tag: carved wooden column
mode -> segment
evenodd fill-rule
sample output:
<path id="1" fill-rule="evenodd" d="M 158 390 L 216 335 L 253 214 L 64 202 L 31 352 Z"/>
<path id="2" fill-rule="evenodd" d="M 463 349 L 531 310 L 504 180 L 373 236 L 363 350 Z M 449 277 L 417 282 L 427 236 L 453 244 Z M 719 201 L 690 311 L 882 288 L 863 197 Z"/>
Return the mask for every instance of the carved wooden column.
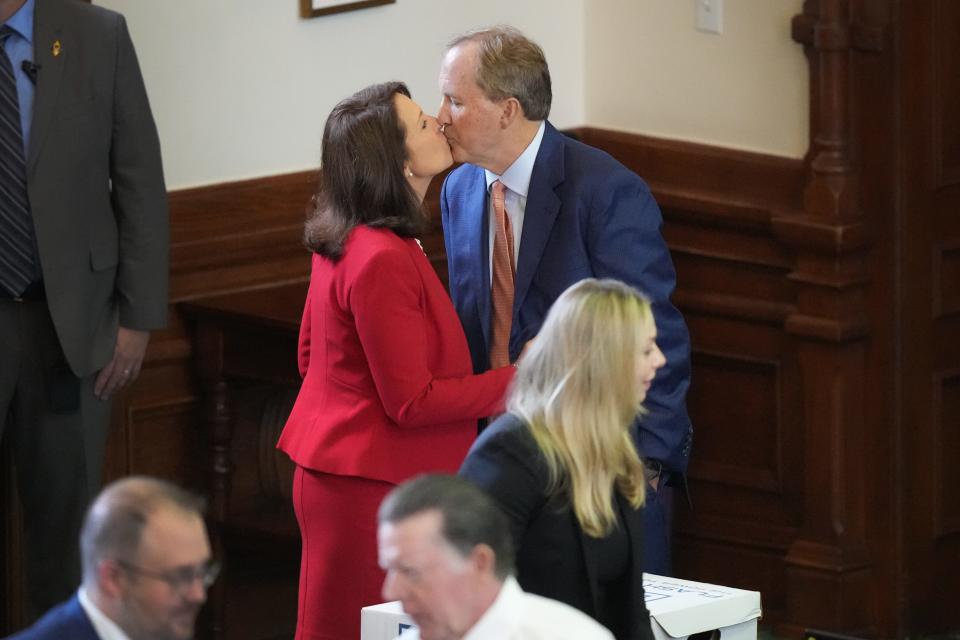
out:
<path id="1" fill-rule="evenodd" d="M 224 338 L 222 330 L 201 319 L 196 326 L 197 361 L 204 394 L 204 418 L 206 425 L 210 459 L 209 475 L 211 540 L 215 557 L 225 560 L 223 533 L 228 517 L 231 476 L 230 444 L 232 439 L 233 419 L 227 384 L 223 374 Z M 211 637 L 215 640 L 221 640 L 225 634 L 225 577 L 221 576 L 211 589 L 209 600 L 211 609 Z"/>
<path id="2" fill-rule="evenodd" d="M 795 270 L 788 276 L 797 286 L 797 310 L 786 320 L 786 329 L 796 343 L 803 393 L 804 477 L 802 528 L 786 556 L 787 602 L 783 632 L 797 636 L 805 626 L 867 634 L 873 625 L 871 588 L 877 566 L 867 544 L 867 511 L 865 487 L 868 432 L 863 405 L 869 390 L 863 387 L 868 335 L 865 292 L 869 277 L 865 259 L 870 243 L 858 196 L 858 166 L 851 138 L 850 74 L 852 41 L 849 0 L 806 0 L 802 14 L 793 19 L 793 37 L 804 45 L 811 67 L 811 147 L 807 157 L 807 177 L 803 215 L 781 215 L 773 221 L 778 238 L 796 252 Z"/>

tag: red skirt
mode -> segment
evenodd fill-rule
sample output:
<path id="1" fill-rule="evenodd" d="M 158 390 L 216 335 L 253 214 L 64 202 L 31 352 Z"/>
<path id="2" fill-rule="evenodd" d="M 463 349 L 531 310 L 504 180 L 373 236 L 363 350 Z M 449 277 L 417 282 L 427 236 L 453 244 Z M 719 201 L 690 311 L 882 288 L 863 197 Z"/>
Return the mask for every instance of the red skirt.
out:
<path id="1" fill-rule="evenodd" d="M 302 548 L 296 640 L 358 640 L 360 636 L 360 608 L 383 601 L 381 591 L 385 575 L 378 565 L 376 513 L 381 502 L 394 485 L 383 481 L 327 474 L 298 466 L 294 475 L 293 500 L 302 540 Z"/>

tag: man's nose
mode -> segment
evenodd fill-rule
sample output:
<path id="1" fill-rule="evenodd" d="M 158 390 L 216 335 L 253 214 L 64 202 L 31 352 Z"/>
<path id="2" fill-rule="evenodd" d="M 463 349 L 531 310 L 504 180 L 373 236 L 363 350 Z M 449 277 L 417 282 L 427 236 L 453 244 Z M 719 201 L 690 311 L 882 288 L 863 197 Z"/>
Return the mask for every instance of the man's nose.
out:
<path id="1" fill-rule="evenodd" d="M 388 572 L 382 588 L 382 595 L 386 601 L 391 601 L 400 599 L 402 590 L 398 585 L 398 581 L 395 575 Z"/>
<path id="2" fill-rule="evenodd" d="M 448 103 L 446 98 L 442 98 L 441 101 L 436 118 L 442 127 L 445 127 L 450 122 L 448 110 Z"/>
<path id="3" fill-rule="evenodd" d="M 208 588 L 201 576 L 198 576 L 192 581 L 183 596 L 191 602 L 201 604 L 206 601 Z"/>

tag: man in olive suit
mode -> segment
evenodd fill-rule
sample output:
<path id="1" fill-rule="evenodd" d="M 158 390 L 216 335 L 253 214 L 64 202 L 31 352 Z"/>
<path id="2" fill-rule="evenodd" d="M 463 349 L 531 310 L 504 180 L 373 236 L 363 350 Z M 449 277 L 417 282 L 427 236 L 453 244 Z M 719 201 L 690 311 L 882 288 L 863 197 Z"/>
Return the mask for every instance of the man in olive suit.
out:
<path id="1" fill-rule="evenodd" d="M 28 591 L 35 615 L 69 596 L 80 579 L 76 539 L 86 505 L 98 489 L 110 413 L 109 397 L 138 376 L 151 330 L 165 325 L 167 301 L 168 217 L 158 138 L 133 46 L 122 15 L 76 0 L 0 0 L 0 351 L 0 437 L 12 444 L 24 517 Z"/>

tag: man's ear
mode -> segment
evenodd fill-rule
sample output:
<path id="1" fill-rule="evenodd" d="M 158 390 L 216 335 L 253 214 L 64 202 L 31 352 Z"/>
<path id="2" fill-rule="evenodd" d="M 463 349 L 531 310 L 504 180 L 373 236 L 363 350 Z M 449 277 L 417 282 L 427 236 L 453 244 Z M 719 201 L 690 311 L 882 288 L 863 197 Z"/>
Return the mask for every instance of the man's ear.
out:
<path id="1" fill-rule="evenodd" d="M 110 559 L 104 559 L 99 562 L 97 568 L 97 574 L 99 590 L 106 596 L 111 597 L 117 597 L 123 593 L 125 577 L 123 569 L 116 560 Z"/>
<path id="2" fill-rule="evenodd" d="M 469 559 L 470 563 L 477 572 L 483 574 L 487 573 L 492 574 L 494 573 L 496 561 L 495 554 L 492 548 L 485 544 L 480 543 L 476 545 L 471 552 Z"/>
<path id="3" fill-rule="evenodd" d="M 501 110 L 500 123 L 501 129 L 506 129 L 519 119 L 524 117 L 522 108 L 518 100 L 514 97 L 510 97 L 500 102 Z"/>

